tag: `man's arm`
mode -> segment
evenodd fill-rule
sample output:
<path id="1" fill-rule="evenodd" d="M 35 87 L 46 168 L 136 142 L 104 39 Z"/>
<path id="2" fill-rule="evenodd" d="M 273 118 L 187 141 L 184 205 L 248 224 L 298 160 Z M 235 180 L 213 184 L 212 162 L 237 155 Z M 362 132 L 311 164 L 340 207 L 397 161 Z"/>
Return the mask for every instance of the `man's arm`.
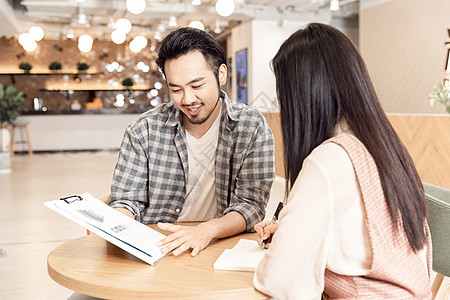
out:
<path id="1" fill-rule="evenodd" d="M 147 191 L 148 171 L 146 167 L 147 161 L 146 151 L 142 143 L 136 135 L 136 131 L 140 132 L 142 129 L 129 126 L 125 131 L 120 150 L 117 163 L 115 167 L 111 188 L 111 193 L 108 201 L 110 206 L 140 222 L 140 212 L 147 203 Z"/>
<path id="2" fill-rule="evenodd" d="M 256 224 L 262 221 L 265 214 L 265 210 L 270 194 L 270 190 L 275 177 L 274 158 L 274 142 L 272 133 L 264 117 L 260 113 L 256 128 L 250 126 L 250 129 L 244 129 L 240 135 L 251 134 L 250 141 L 237 143 L 242 148 L 235 151 L 244 154 L 243 160 L 233 158 L 232 162 L 240 162 L 232 167 L 235 170 L 240 170 L 237 174 L 233 173 L 233 178 L 229 181 L 233 186 L 230 196 L 230 200 L 228 206 L 224 212 L 226 214 L 232 211 L 238 211 L 246 220 L 247 231 L 253 231 Z M 221 164 L 226 165 L 227 161 Z"/>
<path id="3" fill-rule="evenodd" d="M 194 257 L 209 244 L 212 239 L 228 237 L 243 232 L 246 228 L 246 222 L 243 216 L 239 213 L 235 211 L 232 211 L 220 218 L 213 219 L 195 226 L 183 226 L 166 223 L 158 223 L 159 228 L 173 232 L 173 233 L 160 241 L 159 245 L 164 247 L 162 251 L 164 253 L 168 253 L 172 251 L 173 255 L 177 256 L 187 250 L 192 249 L 191 254 Z"/>
<path id="4" fill-rule="evenodd" d="M 135 218 L 132 212 L 129 210 L 125 208 L 119 207 L 118 207 L 114 209 L 129 217 L 133 219 L 135 219 Z"/>

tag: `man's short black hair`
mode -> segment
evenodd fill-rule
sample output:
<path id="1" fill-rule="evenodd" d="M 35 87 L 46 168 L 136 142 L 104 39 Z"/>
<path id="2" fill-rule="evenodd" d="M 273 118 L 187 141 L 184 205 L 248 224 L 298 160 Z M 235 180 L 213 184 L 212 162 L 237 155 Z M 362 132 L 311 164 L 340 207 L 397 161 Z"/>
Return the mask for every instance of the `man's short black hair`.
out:
<path id="1" fill-rule="evenodd" d="M 222 64 L 226 64 L 226 58 L 223 50 L 219 43 L 208 33 L 202 30 L 189 27 L 183 27 L 173 31 L 167 36 L 163 40 L 161 44 L 156 62 L 158 66 L 165 76 L 164 63 L 165 65 L 166 60 L 175 59 L 191 52 L 198 51 L 202 53 L 208 65 L 215 75 L 218 75 L 219 68 Z"/>

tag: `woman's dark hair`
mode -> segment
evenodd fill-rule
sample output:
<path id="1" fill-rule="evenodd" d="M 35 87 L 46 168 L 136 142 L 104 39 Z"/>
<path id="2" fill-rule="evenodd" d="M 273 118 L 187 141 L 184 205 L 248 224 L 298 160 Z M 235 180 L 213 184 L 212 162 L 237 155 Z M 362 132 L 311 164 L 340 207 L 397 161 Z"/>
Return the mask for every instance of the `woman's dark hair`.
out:
<path id="1" fill-rule="evenodd" d="M 222 64 L 226 64 L 226 58 L 223 50 L 219 43 L 209 34 L 205 31 L 189 27 L 184 27 L 173 31 L 163 39 L 158 54 L 156 62 L 158 66 L 165 76 L 164 63 L 165 65 L 166 60 L 174 59 L 194 51 L 198 51 L 202 53 L 210 69 L 217 75 L 219 68 Z"/>
<path id="2" fill-rule="evenodd" d="M 340 31 L 328 25 L 312 23 L 291 35 L 282 45 L 272 61 L 272 65 L 276 79 L 276 90 L 280 105 L 281 124 L 283 137 L 287 194 L 300 172 L 304 160 L 318 145 L 333 136 L 336 125 L 344 119 L 353 133 L 366 147 L 376 163 L 392 221 L 397 225 L 402 223 L 410 245 L 416 251 L 420 250 L 427 241 L 423 227 L 427 214 L 427 210 L 423 188 L 420 179 L 410 156 L 389 122 L 379 102 L 364 62 L 353 43 Z"/>

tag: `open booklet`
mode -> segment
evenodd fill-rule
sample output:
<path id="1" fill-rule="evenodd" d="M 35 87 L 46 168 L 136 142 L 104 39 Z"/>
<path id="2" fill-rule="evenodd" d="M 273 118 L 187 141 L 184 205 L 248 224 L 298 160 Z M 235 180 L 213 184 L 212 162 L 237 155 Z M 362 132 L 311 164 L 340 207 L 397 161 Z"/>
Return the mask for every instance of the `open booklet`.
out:
<path id="1" fill-rule="evenodd" d="M 219 257 L 214 264 L 214 269 L 219 270 L 249 271 L 255 271 L 258 264 L 263 257 L 267 250 L 268 249 L 261 249 L 255 240 L 240 239 L 238 243 L 231 249 L 225 249 Z"/>
<path id="2" fill-rule="evenodd" d="M 44 205 L 74 222 L 80 225 L 145 262 L 152 265 L 164 256 L 160 247 L 156 244 L 166 236 L 149 227 L 134 220 L 110 207 L 98 199 L 94 198 L 87 192 L 77 196 L 73 196 L 45 202 Z"/>

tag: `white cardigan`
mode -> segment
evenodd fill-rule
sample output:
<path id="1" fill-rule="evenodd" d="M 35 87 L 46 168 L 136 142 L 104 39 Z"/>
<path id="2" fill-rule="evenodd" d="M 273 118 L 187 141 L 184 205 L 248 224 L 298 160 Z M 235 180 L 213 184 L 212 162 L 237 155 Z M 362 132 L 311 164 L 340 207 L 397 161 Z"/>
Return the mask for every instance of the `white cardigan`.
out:
<path id="1" fill-rule="evenodd" d="M 370 271 L 372 256 L 367 229 L 363 219 L 364 213 L 364 208 L 356 178 L 351 161 L 344 149 L 333 143 L 328 143 L 317 147 L 305 160 L 301 171 L 292 188 L 286 205 L 280 214 L 278 229 L 274 235 L 269 249 L 257 268 L 254 278 L 254 284 L 257 289 L 277 299 L 320 299 L 324 288 L 324 273 L 326 268 L 336 273 L 346 275 L 366 275 Z M 421 254 L 426 268 L 426 249 L 422 249 Z"/>

